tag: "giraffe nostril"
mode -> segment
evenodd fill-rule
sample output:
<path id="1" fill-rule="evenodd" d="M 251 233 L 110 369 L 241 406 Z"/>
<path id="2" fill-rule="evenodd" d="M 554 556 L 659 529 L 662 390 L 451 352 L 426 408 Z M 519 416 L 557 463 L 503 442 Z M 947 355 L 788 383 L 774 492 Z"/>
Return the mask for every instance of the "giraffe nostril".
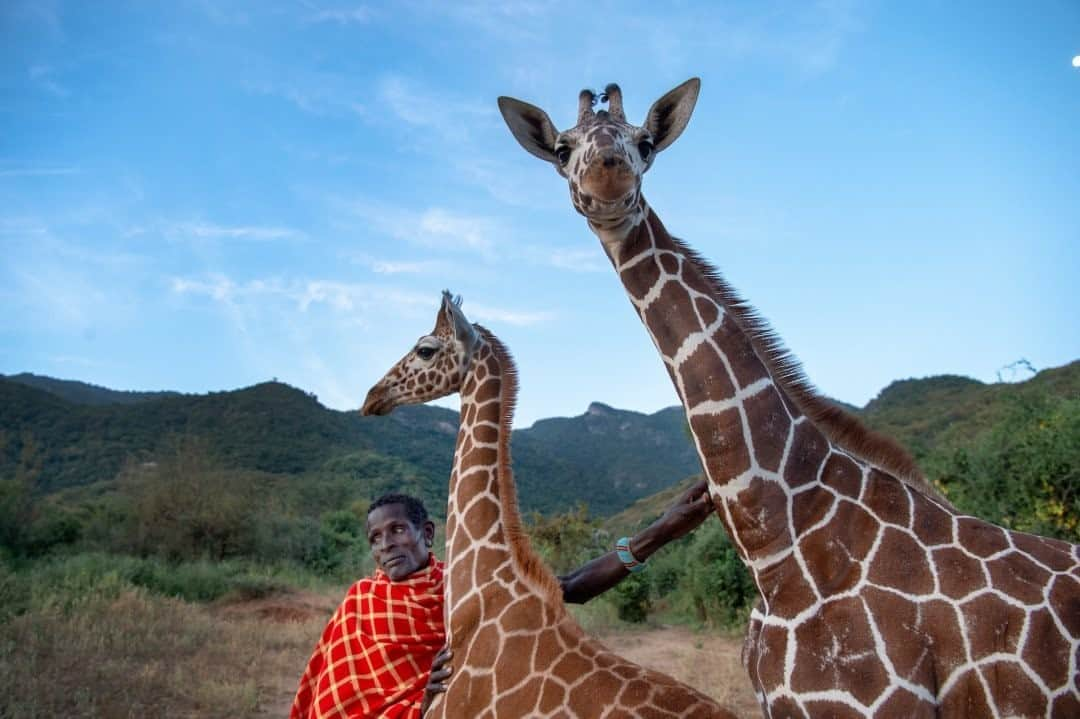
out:
<path id="1" fill-rule="evenodd" d="M 581 193 L 580 196 L 581 202 L 583 207 L 587 208 L 592 205 L 592 198 L 589 194 Z"/>
<path id="2" fill-rule="evenodd" d="M 610 155 L 603 158 L 603 167 L 613 167 L 619 163 L 619 158 L 615 156 Z"/>

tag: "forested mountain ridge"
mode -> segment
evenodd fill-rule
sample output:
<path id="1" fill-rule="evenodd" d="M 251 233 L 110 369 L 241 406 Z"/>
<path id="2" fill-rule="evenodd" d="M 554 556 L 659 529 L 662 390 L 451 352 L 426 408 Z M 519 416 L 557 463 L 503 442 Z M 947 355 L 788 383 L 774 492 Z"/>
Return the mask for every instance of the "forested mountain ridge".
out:
<path id="1" fill-rule="evenodd" d="M 444 499 L 456 433 L 457 412 L 433 406 L 403 407 L 388 417 L 371 417 L 325 409 L 313 395 L 275 381 L 236 390 L 202 395 L 167 393 L 119 393 L 81 383 L 22 374 L 0 379 L 0 476 L 10 475 L 29 450 L 41 467 L 34 491 L 39 495 L 112 481 L 127 463 L 153 461 L 172 437 L 201 436 L 216 459 L 227 467 L 279 476 L 284 484 L 332 482 L 347 496 L 360 497 L 402 485 L 440 504 Z M 672 407 L 647 415 L 594 403 L 579 417 L 545 419 L 513 433 L 512 452 L 522 509 L 558 512 L 585 501 L 594 515 L 610 516 L 700 470 L 680 407 Z M 939 463 L 942 448 L 964 447 L 997 421 L 1012 403 L 1043 394 L 1080 399 L 1080 361 L 1045 371 L 1023 383 L 986 384 L 955 375 L 903 380 L 892 383 L 858 413 L 871 428 L 889 434 L 908 447 L 920 462 Z"/>

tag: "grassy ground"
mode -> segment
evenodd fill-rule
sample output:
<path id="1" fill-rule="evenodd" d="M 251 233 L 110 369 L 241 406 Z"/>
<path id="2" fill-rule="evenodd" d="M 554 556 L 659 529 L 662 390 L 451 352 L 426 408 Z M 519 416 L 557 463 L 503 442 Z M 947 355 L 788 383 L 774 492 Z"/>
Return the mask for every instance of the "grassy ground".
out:
<path id="1" fill-rule="evenodd" d="M 61 716 L 95 717 L 220 717 L 260 719 L 286 718 L 299 676 L 328 618 L 344 594 L 344 587 L 317 587 L 256 596 L 234 592 L 211 602 L 192 602 L 164 595 L 115 579 L 97 582 L 75 602 L 34 602 L 28 611 L 0 622 L 0 716 L 30 719 Z M 756 716 L 758 711 L 739 661 L 741 637 L 732 634 L 696 632 L 686 627 L 658 625 L 636 626 L 619 622 L 610 606 L 598 603 L 574 610 L 588 630 L 621 655 L 677 677 L 724 702 L 742 716 Z"/>

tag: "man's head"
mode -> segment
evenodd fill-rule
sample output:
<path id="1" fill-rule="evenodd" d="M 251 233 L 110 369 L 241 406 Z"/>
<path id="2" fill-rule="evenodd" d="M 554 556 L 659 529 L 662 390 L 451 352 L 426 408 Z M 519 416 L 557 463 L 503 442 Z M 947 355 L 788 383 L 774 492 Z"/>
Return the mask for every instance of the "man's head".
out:
<path id="1" fill-rule="evenodd" d="M 367 536 L 376 565 L 393 581 L 402 581 L 427 565 L 429 552 L 434 540 L 434 523 L 429 519 L 426 509 L 421 501 L 408 495 L 394 493 L 382 496 L 373 502 L 368 512 L 366 526 Z"/>

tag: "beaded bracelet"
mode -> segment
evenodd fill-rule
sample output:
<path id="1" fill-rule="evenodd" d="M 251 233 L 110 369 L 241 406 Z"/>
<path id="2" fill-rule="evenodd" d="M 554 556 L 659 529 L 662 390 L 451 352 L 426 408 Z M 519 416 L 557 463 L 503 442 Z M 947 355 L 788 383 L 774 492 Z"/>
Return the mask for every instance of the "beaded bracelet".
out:
<path id="1" fill-rule="evenodd" d="M 632 553 L 630 549 L 630 539 L 627 537 L 623 537 L 616 542 L 615 549 L 617 555 L 627 570 L 632 573 L 636 573 L 646 570 L 646 565 L 644 561 L 639 561 Z"/>

